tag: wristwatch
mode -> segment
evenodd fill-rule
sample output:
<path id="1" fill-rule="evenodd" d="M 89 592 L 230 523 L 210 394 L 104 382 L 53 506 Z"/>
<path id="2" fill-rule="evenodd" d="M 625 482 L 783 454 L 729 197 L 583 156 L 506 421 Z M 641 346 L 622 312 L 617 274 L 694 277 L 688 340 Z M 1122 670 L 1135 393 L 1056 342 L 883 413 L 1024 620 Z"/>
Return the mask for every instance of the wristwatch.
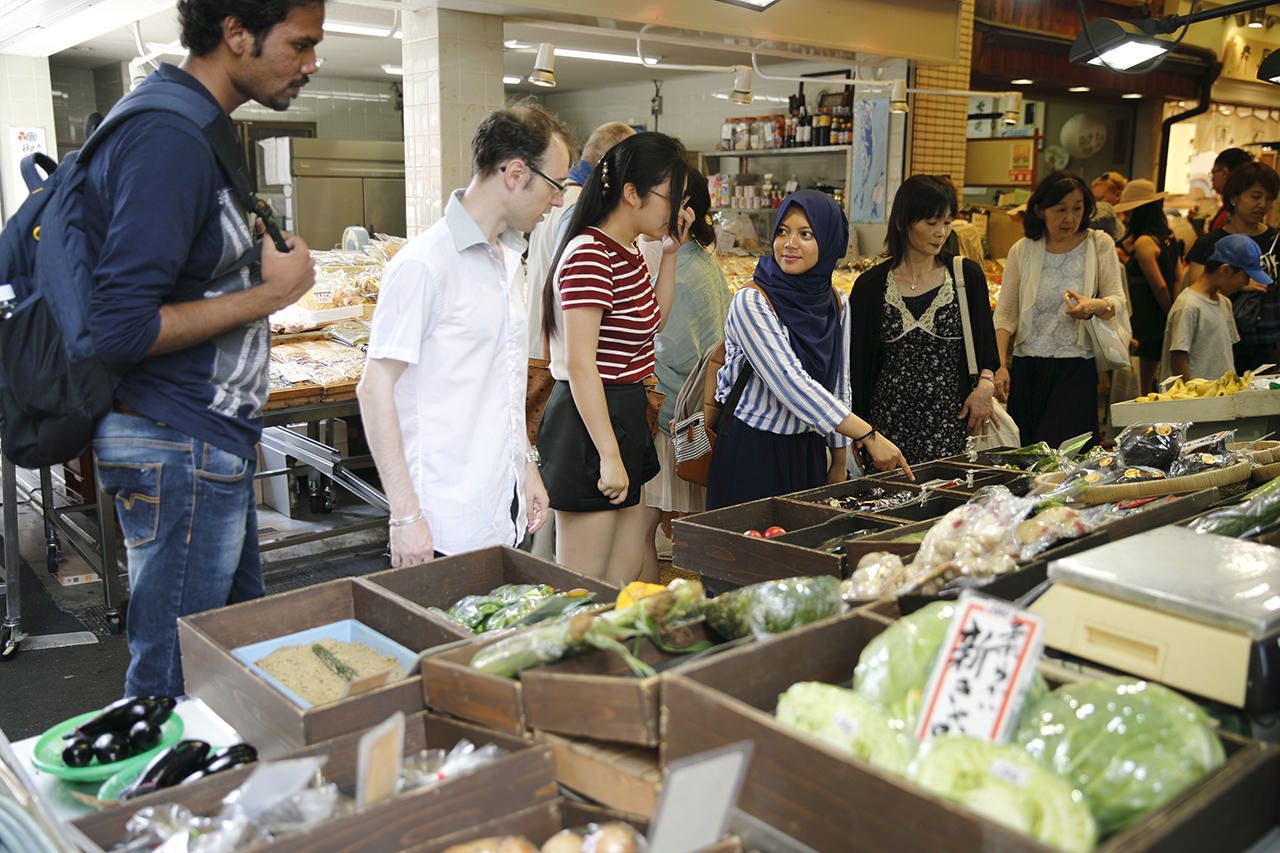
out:
<path id="1" fill-rule="evenodd" d="M 526 462 L 540 466 L 542 461 L 540 454 L 536 446 L 532 446 L 526 452 Z"/>

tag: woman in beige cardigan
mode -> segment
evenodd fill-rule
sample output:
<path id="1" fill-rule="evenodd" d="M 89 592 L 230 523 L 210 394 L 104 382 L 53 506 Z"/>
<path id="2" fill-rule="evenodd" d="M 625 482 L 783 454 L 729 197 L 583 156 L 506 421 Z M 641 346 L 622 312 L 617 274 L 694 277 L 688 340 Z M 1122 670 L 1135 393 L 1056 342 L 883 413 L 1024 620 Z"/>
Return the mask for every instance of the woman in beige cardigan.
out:
<path id="1" fill-rule="evenodd" d="M 1077 175 L 1059 171 L 1048 175 L 1030 196 L 1023 219 L 1025 237 L 1011 247 L 1005 266 L 1000 297 L 995 310 L 994 324 L 1001 365 L 994 376 L 998 396 L 1008 400 L 1008 412 L 1018 425 L 1024 442 L 1045 441 L 1054 446 L 1071 437 L 1089 431 L 1097 439 L 1097 368 L 1084 320 L 1094 316 L 1110 319 L 1119 311 L 1127 327 L 1122 275 L 1113 240 L 1105 233 L 1087 228 L 1095 207 L 1091 191 Z"/>

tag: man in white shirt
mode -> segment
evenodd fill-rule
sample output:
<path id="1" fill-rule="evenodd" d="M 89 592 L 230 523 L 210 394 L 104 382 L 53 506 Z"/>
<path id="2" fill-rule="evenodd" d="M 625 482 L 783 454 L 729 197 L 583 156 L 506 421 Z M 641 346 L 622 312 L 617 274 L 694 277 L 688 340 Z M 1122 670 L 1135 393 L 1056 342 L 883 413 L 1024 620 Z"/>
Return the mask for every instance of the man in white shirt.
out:
<path id="1" fill-rule="evenodd" d="M 631 127 L 620 122 L 609 122 L 597 128 L 587 140 L 580 159 L 569 171 L 563 205 L 548 212 L 529 235 L 529 248 L 527 256 L 529 357 L 544 358 L 542 335 L 542 292 L 556 250 L 565 237 L 566 227 L 586 178 L 605 153 L 618 142 L 636 132 Z"/>
<path id="2" fill-rule="evenodd" d="M 523 238 L 549 210 L 561 205 L 569 166 L 569 129 L 537 105 L 519 105 L 491 112 L 482 122 L 472 139 L 473 175 L 467 188 L 453 192 L 442 220 L 407 243 L 386 267 L 373 320 L 367 364 L 357 391 L 368 442 L 390 505 L 390 542 L 393 567 L 417 564 L 431 558 L 498 544 L 515 545 L 545 521 L 548 502 L 533 452 L 528 448 L 525 410 L 528 338 L 522 254 L 527 246 Z"/>

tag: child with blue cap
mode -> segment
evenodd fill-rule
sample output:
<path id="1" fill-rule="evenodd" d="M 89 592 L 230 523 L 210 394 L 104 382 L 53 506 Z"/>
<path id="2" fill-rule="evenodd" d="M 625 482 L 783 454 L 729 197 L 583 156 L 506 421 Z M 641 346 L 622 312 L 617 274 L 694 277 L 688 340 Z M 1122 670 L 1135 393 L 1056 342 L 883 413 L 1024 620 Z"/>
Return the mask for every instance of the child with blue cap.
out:
<path id="1" fill-rule="evenodd" d="M 1222 238 L 1216 243 L 1201 274 L 1178 295 L 1169 312 L 1164 337 L 1160 377 L 1179 376 L 1186 380 L 1196 377 L 1213 379 L 1219 377 L 1234 365 L 1232 346 L 1239 338 L 1229 297 L 1243 290 L 1264 290 L 1273 280 L 1261 267 L 1261 250 L 1253 239 L 1243 234 L 1233 234 Z"/>

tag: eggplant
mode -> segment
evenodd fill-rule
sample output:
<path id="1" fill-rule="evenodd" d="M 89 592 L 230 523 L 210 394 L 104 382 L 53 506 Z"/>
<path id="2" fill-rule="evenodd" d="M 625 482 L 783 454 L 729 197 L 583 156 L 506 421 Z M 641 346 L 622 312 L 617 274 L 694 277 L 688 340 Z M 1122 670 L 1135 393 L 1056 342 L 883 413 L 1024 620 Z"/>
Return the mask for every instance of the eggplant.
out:
<path id="1" fill-rule="evenodd" d="M 144 752 L 156 746 L 162 738 L 161 726 L 156 723 L 148 720 L 143 720 L 134 724 L 129 731 L 128 740 L 133 754 Z"/>
<path id="2" fill-rule="evenodd" d="M 145 720 L 159 724 L 168 719 L 177 703 L 172 697 L 162 696 L 151 697 L 128 697 L 117 701 L 106 707 L 95 716 L 63 737 L 69 740 L 82 735 L 91 739 L 108 732 L 126 735 L 137 722 Z"/>
<path id="3" fill-rule="evenodd" d="M 92 746 L 93 753 L 101 764 L 106 764 L 121 760 L 130 754 L 127 736 L 123 736 L 115 732 L 106 732 L 101 734 L 93 741 Z"/>
<path id="4" fill-rule="evenodd" d="M 135 782 L 122 796 L 126 799 L 136 797 L 158 789 L 172 786 L 177 784 L 197 770 L 203 769 L 210 747 L 207 742 L 196 740 L 182 740 L 160 753 L 154 758 Z"/>
<path id="5" fill-rule="evenodd" d="M 257 753 L 254 747 L 244 742 L 218 750 L 210 755 L 202 769 L 204 775 L 209 775 L 241 765 L 251 763 L 257 760 Z"/>
<path id="6" fill-rule="evenodd" d="M 62 760 L 67 767 L 84 767 L 89 765 L 94 759 L 93 743 L 87 738 L 77 737 L 66 746 L 62 753 Z"/>

